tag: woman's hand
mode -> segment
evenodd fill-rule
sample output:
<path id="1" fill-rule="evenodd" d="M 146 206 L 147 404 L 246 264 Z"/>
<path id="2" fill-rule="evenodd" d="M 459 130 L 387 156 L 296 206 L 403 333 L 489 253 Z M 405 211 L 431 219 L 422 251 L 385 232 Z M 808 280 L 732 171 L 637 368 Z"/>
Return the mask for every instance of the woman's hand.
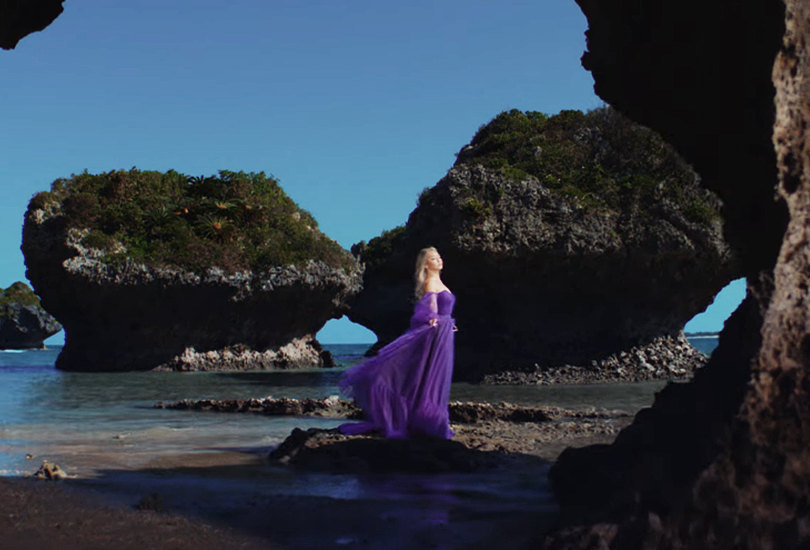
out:
<path id="1" fill-rule="evenodd" d="M 430 327 L 435 328 L 438 326 L 438 320 L 437 318 L 433 318 L 428 321 Z"/>
<path id="2" fill-rule="evenodd" d="M 452 332 L 458 332 L 458 328 L 455 324 L 452 328 Z"/>

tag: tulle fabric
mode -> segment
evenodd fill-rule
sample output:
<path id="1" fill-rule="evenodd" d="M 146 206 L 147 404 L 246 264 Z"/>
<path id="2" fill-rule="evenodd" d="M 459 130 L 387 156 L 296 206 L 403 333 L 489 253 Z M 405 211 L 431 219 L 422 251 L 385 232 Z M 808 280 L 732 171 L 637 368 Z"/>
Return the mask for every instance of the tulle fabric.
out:
<path id="1" fill-rule="evenodd" d="M 451 316 L 455 298 L 449 291 L 427 293 L 416 306 L 409 331 L 381 349 L 376 356 L 346 371 L 340 381 L 342 391 L 355 400 L 365 413 L 365 421 L 340 425 L 340 431 L 345 434 L 357 434 L 378 431 L 388 438 L 407 438 L 413 436 L 423 436 L 448 439 L 455 433 L 449 428 L 448 407 L 451 380 L 454 361 L 454 321 Z M 436 327 L 429 323 L 436 318 Z"/>

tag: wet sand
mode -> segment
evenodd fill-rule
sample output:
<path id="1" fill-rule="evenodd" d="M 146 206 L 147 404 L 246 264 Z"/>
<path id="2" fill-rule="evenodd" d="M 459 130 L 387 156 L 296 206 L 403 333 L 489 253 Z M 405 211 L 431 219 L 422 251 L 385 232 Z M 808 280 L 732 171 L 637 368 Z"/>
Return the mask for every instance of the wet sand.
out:
<path id="1" fill-rule="evenodd" d="M 145 549 L 166 550 L 211 550 L 225 548 L 239 550 L 276 548 L 257 538 L 252 538 L 233 530 L 215 527 L 208 523 L 194 518 L 129 508 L 111 502 L 106 496 L 72 487 L 69 482 L 56 484 L 24 479 L 0 478 L 0 550 L 141 550 Z"/>
<path id="2" fill-rule="evenodd" d="M 314 549 L 360 548 L 402 550 L 418 548 L 520 548 L 544 521 L 550 521 L 554 514 L 553 504 L 543 499 L 519 499 L 489 498 L 464 485 L 454 485 L 452 476 L 403 476 L 394 480 L 366 479 L 379 494 L 349 499 L 318 496 L 255 494 L 241 486 L 231 491 L 201 480 L 220 480 L 246 476 L 245 465 L 163 469 L 111 474 L 93 482 L 70 480 L 60 483 L 0 479 L 0 548 L 17 550 L 128 549 L 184 550 L 278 548 Z M 545 476 L 541 465 L 523 473 L 527 476 Z M 392 485 L 392 492 L 386 495 L 386 485 Z M 147 510 L 134 509 L 140 502 Z"/>
<path id="3" fill-rule="evenodd" d="M 135 470 L 113 469 L 97 472 L 96 476 L 55 482 L 0 478 L 0 550 L 127 549 L 186 550 L 276 548 L 315 549 L 363 548 L 393 550 L 471 548 L 518 549 L 537 537 L 554 519 L 556 510 L 545 479 L 551 461 L 567 446 L 611 441 L 626 419 L 599 421 L 588 420 L 553 429 L 542 423 L 483 422 L 456 426 L 456 439 L 472 449 L 503 453 L 503 466 L 484 473 L 345 475 L 303 472 L 268 464 L 265 449 L 202 452 L 158 457 Z"/>

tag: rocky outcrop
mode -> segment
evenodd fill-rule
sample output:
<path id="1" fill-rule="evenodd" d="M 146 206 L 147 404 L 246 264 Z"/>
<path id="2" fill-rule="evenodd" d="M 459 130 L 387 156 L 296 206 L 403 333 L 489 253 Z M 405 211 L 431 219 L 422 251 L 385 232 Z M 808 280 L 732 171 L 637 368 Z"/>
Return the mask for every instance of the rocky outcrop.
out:
<path id="1" fill-rule="evenodd" d="M 331 396 L 323 399 L 314 399 L 276 398 L 268 397 L 263 399 L 193 400 L 186 399 L 179 401 L 166 403 L 162 402 L 156 403 L 154 408 L 176 410 L 189 410 L 213 412 L 232 412 L 262 414 L 274 416 L 314 416 L 321 417 L 358 419 L 362 416 L 360 409 L 356 407 L 352 401 L 343 400 L 336 396 Z"/>
<path id="2" fill-rule="evenodd" d="M 692 377 L 695 368 L 705 366 L 707 357 L 697 350 L 682 335 L 678 337 L 660 337 L 647 344 L 635 346 L 627 350 L 611 354 L 606 358 L 592 361 L 585 365 L 565 365 L 558 367 L 543 368 L 537 365 L 533 368 L 520 371 L 509 371 L 486 375 L 481 383 L 493 385 L 541 385 L 564 384 L 591 384 L 617 382 L 637 382 L 659 380 L 684 380 Z"/>
<path id="3" fill-rule="evenodd" d="M 18 42 L 29 34 L 43 30 L 49 25 L 62 13 L 64 0 L 28 0 L 24 1 L 14 0 L 0 0 L 0 48 L 8 50 L 15 48 Z"/>
<path id="4" fill-rule="evenodd" d="M 320 343 L 312 336 L 301 338 L 295 338 L 289 343 L 278 348 L 257 351 L 241 344 L 228 346 L 224 349 L 201 352 L 197 352 L 193 347 L 186 348 L 182 354 L 154 369 L 164 371 L 207 371 L 273 369 L 287 369 L 336 366 L 331 353 L 323 349 Z"/>
<path id="5" fill-rule="evenodd" d="M 40 306 L 39 300 L 27 285 L 18 281 L 5 290 L 0 289 L 0 349 L 28 349 L 43 348 L 46 339 L 62 330 L 61 325 Z"/>
<path id="6" fill-rule="evenodd" d="M 343 436 L 332 430 L 296 430 L 272 455 L 273 462 L 301 467 L 337 471 L 423 471 L 427 468 L 468 470 L 482 457 L 471 451 L 498 452 L 496 463 L 510 468 L 510 459 L 519 455 L 554 460 L 566 446 L 610 442 L 618 431 L 629 423 L 631 416 L 628 412 L 587 409 L 566 409 L 550 406 L 527 406 L 509 403 L 492 403 L 451 401 L 449 405 L 449 416 L 454 430 L 453 445 L 416 441 L 413 449 L 408 442 L 392 444 L 377 436 Z M 356 419 L 362 418 L 362 412 L 352 402 L 331 396 L 323 399 L 266 398 L 262 399 L 190 400 L 156 404 L 155 408 L 212 412 Z M 467 449 L 456 455 L 462 461 L 449 468 L 443 451 L 459 451 L 458 443 Z M 392 463 L 385 460 L 387 453 L 396 451 L 406 453 Z M 306 455 L 312 451 L 314 459 L 298 461 L 298 453 L 302 449 Z M 407 458 L 414 449 L 418 454 L 415 461 Z M 357 439 L 367 440 L 363 443 L 348 443 Z"/>
<path id="7" fill-rule="evenodd" d="M 738 249 L 748 282 L 748 296 L 726 325 L 709 363 L 689 384 L 668 386 L 611 445 L 565 452 L 552 471 L 552 481 L 563 512 L 564 525 L 545 539 L 545 548 L 671 548 L 718 549 L 805 548 L 810 542 L 808 528 L 810 417 L 808 291 L 810 276 L 807 232 L 810 225 L 810 150 L 807 139 L 810 60 L 810 9 L 805 2 L 790 0 L 742 4 L 731 2 L 649 2 L 641 13 L 619 2 L 579 1 L 589 21 L 588 48 L 583 62 L 594 74 L 598 94 L 619 108 L 669 135 L 724 200 L 727 240 Z M 678 86 L 660 86 L 679 73 Z M 646 30 L 656 28 L 654 38 Z"/>
<path id="8" fill-rule="evenodd" d="M 145 370 L 157 368 L 185 370 L 281 368 L 329 366 L 330 359 L 313 337 L 328 319 L 339 317 L 345 312 L 345 300 L 360 288 L 360 271 L 333 267 L 314 259 L 301 266 L 280 266 L 260 272 L 242 271 L 231 274 L 212 266 L 202 274 L 178 268 L 150 266 L 126 258 L 116 264 L 109 261 L 101 251 L 82 244 L 86 231 L 68 226 L 59 208 L 31 206 L 26 215 L 22 238 L 28 276 L 39 293 L 45 306 L 65 327 L 65 345 L 57 360 L 57 367 L 66 370 L 99 371 Z"/>
<path id="9" fill-rule="evenodd" d="M 388 473 L 397 472 L 418 473 L 471 472 L 495 468 L 499 463 L 496 453 L 473 450 L 456 441 L 433 439 L 387 439 L 367 437 L 345 436 L 336 431 L 313 428 L 304 431 L 296 427 L 290 436 L 276 449 L 269 456 L 271 463 L 294 466 L 302 469 L 326 471 L 337 473 Z"/>
<path id="10" fill-rule="evenodd" d="M 461 150 L 458 163 L 435 187 L 425 191 L 404 228 L 352 248 L 366 267 L 363 290 L 356 298 L 348 317 L 374 331 L 384 344 L 406 330 L 412 304 L 412 270 L 418 249 L 435 245 L 445 259 L 443 278 L 457 297 L 456 379 L 476 380 L 505 371 L 536 371 L 570 365 L 585 367 L 612 364 L 611 359 L 638 347 L 671 345 L 670 353 L 652 354 L 652 372 L 667 372 L 673 363 L 668 355 L 679 352 L 684 323 L 709 305 L 717 292 L 740 272 L 721 235 L 722 228 L 712 208 L 720 205 L 691 179 L 670 195 L 665 176 L 621 180 L 621 175 L 592 175 L 596 180 L 625 181 L 611 188 L 609 182 L 591 192 L 569 187 L 555 188 L 555 179 L 484 166 L 476 161 L 485 145 L 474 144 Z M 591 151 L 607 167 L 611 148 L 602 129 L 589 127 L 587 118 L 564 145 Z M 678 365 L 690 373 L 703 362 L 697 352 Z M 648 196 L 630 195 L 643 186 L 650 190 Z M 697 204 L 704 208 L 697 217 L 688 207 Z"/>
<path id="11" fill-rule="evenodd" d="M 44 341 L 62 330 L 62 326 L 49 314 L 40 307 L 34 306 L 21 306 L 16 304 L 5 307 L 0 318 L 0 349 L 39 349 L 44 347 Z"/>
<path id="12" fill-rule="evenodd" d="M 312 416 L 334 418 L 360 419 L 363 412 L 351 401 L 343 400 L 336 396 L 331 396 L 323 399 L 266 398 L 262 399 L 204 400 L 183 400 L 169 403 L 159 402 L 154 408 L 178 410 L 190 410 L 216 412 L 238 412 L 262 414 L 277 416 Z M 526 406 L 508 403 L 459 402 L 455 401 L 449 403 L 449 418 L 452 423 L 467 424 L 486 421 L 527 422 L 546 422 L 563 418 L 604 417 L 595 411 L 590 412 L 572 411 L 549 406 Z"/>
<path id="13" fill-rule="evenodd" d="M 532 455 L 542 457 L 554 452 L 555 443 L 593 438 L 611 438 L 616 424 L 624 425 L 624 413 L 589 410 L 585 411 L 567 410 L 554 407 L 529 407 L 506 403 L 450 402 L 450 418 L 456 432 L 452 440 L 439 440 L 430 438 L 388 439 L 373 435 L 345 436 L 335 429 L 327 430 L 312 428 L 305 431 L 297 428 L 269 455 L 271 463 L 312 470 L 365 473 L 401 472 L 424 473 L 451 472 L 470 472 L 495 468 L 510 468 Z M 349 403 L 329 398 L 319 402 L 304 400 L 305 408 L 316 408 L 310 414 L 321 416 L 324 408 L 334 410 L 338 407 L 351 407 Z M 273 400 L 268 400 L 269 409 L 277 410 Z M 252 412 L 259 412 L 254 402 Z"/>

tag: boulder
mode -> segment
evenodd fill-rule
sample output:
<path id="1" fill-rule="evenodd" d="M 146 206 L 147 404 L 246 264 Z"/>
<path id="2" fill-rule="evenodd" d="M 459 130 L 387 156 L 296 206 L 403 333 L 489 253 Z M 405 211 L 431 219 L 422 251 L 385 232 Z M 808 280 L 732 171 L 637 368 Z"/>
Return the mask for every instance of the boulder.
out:
<path id="1" fill-rule="evenodd" d="M 57 464 L 51 463 L 47 460 L 42 462 L 42 464 L 38 470 L 33 474 L 33 477 L 38 480 L 54 481 L 58 481 L 69 478 L 68 474 Z"/>
<path id="2" fill-rule="evenodd" d="M 487 125 L 460 152 L 455 166 L 432 188 L 425 190 L 405 226 L 351 249 L 366 266 L 362 292 L 356 296 L 348 317 L 374 331 L 383 345 L 406 330 L 413 303 L 412 273 L 418 249 L 436 245 L 445 260 L 443 279 L 457 297 L 456 379 L 475 380 L 505 371 L 534 371 L 569 365 L 585 367 L 618 363 L 622 352 L 642 353 L 658 377 L 670 377 L 671 354 L 683 355 L 683 325 L 710 304 L 718 291 L 739 275 L 739 265 L 723 239 L 717 197 L 701 188 L 694 172 L 652 132 L 628 122 L 607 108 L 586 114 L 570 111 L 549 118 L 537 113 L 504 112 Z M 704 363 L 701 355 L 693 351 L 678 368 L 687 375 Z"/>
<path id="3" fill-rule="evenodd" d="M 302 469 L 328 471 L 335 473 L 388 473 L 397 472 L 420 473 L 470 472 L 495 468 L 501 463 L 496 453 L 471 450 L 458 441 L 433 439 L 387 439 L 376 437 L 342 435 L 336 430 L 326 430 L 311 428 L 305 431 L 296 427 L 280 446 L 271 453 L 269 457 L 272 463 L 294 466 Z"/>
<path id="4" fill-rule="evenodd" d="M 322 349 L 313 336 L 330 319 L 343 315 L 346 300 L 360 288 L 360 271 L 350 255 L 318 231 L 313 219 L 285 196 L 275 181 L 261 174 L 223 173 L 218 177 L 192 179 L 175 173 L 151 173 L 134 170 L 93 176 L 86 173 L 68 180 L 57 180 L 51 191 L 34 197 L 25 216 L 22 247 L 29 277 L 46 307 L 65 327 L 65 345 L 56 365 L 63 370 L 112 371 L 163 369 L 188 370 L 232 370 L 331 366 L 331 356 Z"/>
<path id="5" fill-rule="evenodd" d="M 62 329 L 61 325 L 48 313 L 41 307 L 39 299 L 25 283 L 17 282 L 4 290 L 0 289 L 0 349 L 38 349 L 44 347 L 44 340 L 57 333 Z"/>

